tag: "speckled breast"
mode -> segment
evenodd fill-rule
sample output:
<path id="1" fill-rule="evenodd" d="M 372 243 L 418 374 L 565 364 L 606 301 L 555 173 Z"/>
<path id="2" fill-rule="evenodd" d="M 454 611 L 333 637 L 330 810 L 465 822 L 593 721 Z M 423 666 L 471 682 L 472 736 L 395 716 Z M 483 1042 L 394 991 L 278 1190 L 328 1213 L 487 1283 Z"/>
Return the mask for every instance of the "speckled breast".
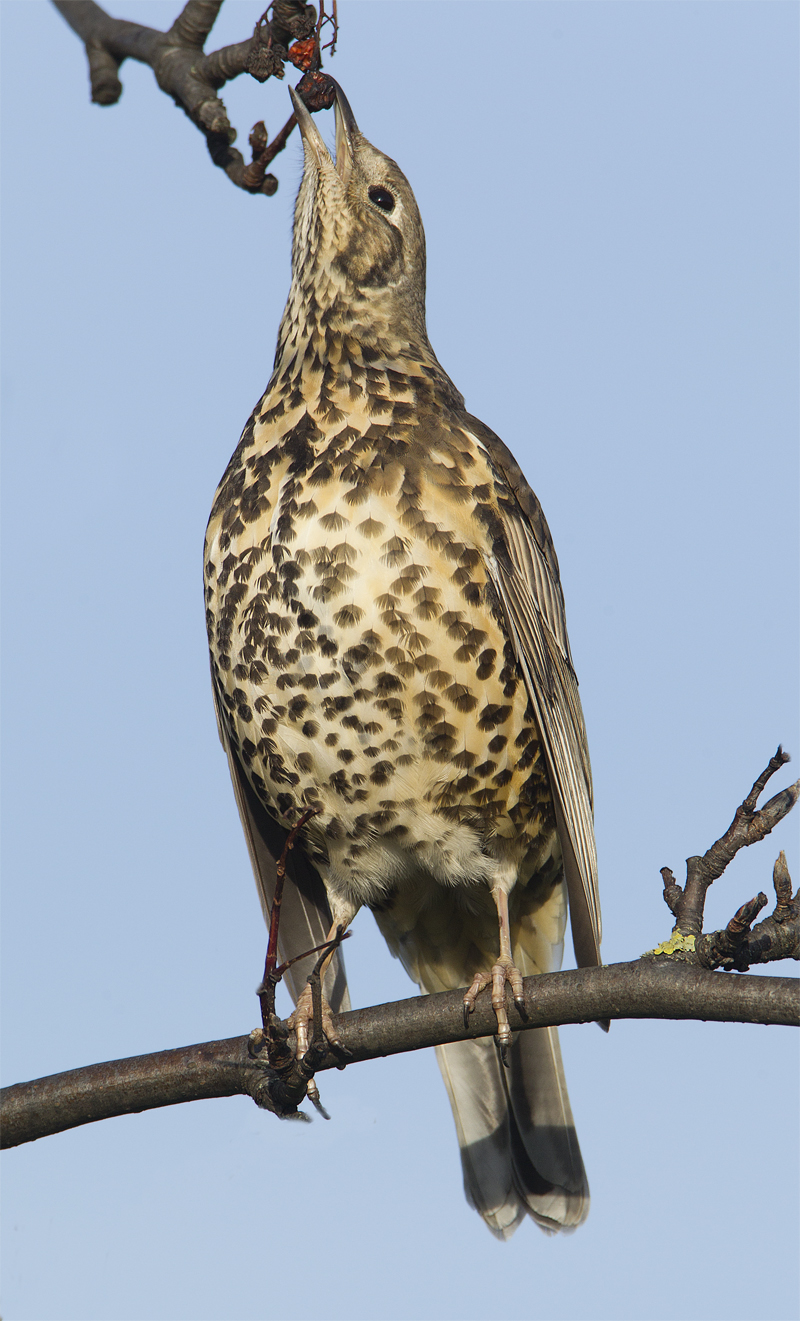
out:
<path id="1" fill-rule="evenodd" d="M 320 809 L 310 832 L 320 866 L 357 867 L 377 839 L 404 852 L 424 852 L 449 821 L 473 828 L 484 850 L 526 855 L 554 835 L 555 823 L 540 745 L 528 699 L 483 563 L 492 546 L 495 496 L 486 457 L 464 429 L 443 425 L 441 415 L 421 416 L 413 427 L 395 418 L 331 430 L 300 408 L 274 422 L 251 419 L 217 493 L 208 529 L 206 551 L 207 615 L 215 683 L 235 748 L 264 803 L 288 826 L 310 805 Z"/>

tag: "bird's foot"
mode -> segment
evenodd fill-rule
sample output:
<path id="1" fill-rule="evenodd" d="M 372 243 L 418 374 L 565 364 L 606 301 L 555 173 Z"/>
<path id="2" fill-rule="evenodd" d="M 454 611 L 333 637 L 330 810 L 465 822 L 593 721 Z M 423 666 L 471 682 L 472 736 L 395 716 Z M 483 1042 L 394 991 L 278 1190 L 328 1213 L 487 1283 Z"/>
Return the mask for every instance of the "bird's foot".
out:
<path id="1" fill-rule="evenodd" d="M 288 1027 L 295 1032 L 297 1040 L 296 1057 L 301 1058 L 309 1051 L 309 1028 L 311 1028 L 312 1039 L 319 1039 L 319 1033 L 314 1033 L 314 1018 L 312 988 L 307 984 L 298 999 L 295 1009 L 288 1019 Z M 343 1044 L 339 1038 L 329 1003 L 323 994 L 321 998 L 321 1032 L 333 1048 L 344 1050 Z"/>
<path id="2" fill-rule="evenodd" d="M 305 1057 L 309 1050 L 309 1031 L 311 1027 L 312 1047 L 321 1046 L 324 1038 L 334 1048 L 344 1052 L 344 1047 L 339 1038 L 330 1006 L 325 997 L 321 995 L 321 1023 L 316 1026 L 314 1018 L 312 986 L 307 985 L 299 997 L 294 1010 L 288 1020 L 288 1027 L 296 1033 L 296 1049 L 295 1056 L 298 1061 Z M 319 1109 L 321 1105 L 317 1086 L 312 1076 L 308 1083 L 307 1094 L 312 1103 Z"/>
<path id="3" fill-rule="evenodd" d="M 491 1001 L 497 1020 L 497 1029 L 496 1040 L 503 1054 L 512 1041 L 512 1033 L 507 1014 L 505 990 L 506 985 L 510 983 L 515 1003 L 520 1011 L 524 1010 L 524 999 L 522 975 L 510 957 L 501 955 L 493 966 L 490 973 L 477 973 L 464 996 L 464 1017 L 466 1026 L 470 1014 L 474 1009 L 477 997 L 486 986 L 491 984 Z"/>

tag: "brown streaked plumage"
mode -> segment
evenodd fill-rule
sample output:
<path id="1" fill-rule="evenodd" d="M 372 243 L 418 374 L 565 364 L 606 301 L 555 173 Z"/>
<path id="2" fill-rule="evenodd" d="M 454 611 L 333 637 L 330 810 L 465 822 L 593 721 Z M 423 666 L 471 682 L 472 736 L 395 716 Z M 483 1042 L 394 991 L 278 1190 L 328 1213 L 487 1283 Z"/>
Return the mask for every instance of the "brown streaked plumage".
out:
<path id="1" fill-rule="evenodd" d="M 275 863 L 287 831 L 307 807 L 317 808 L 291 858 L 280 933 L 284 959 L 316 945 L 366 903 L 392 949 L 425 992 L 468 986 L 467 1003 L 490 981 L 508 1070 L 491 1040 L 444 1046 L 437 1053 L 453 1106 L 468 1197 L 495 1233 L 506 1238 L 527 1213 L 547 1230 L 575 1228 L 588 1211 L 588 1188 L 575 1133 L 554 1029 L 523 1032 L 512 1039 L 505 1012 L 505 983 L 560 966 L 568 896 L 579 963 L 598 963 L 600 927 L 587 744 L 569 646 L 556 556 L 540 505 L 503 442 L 473 416 L 436 359 L 425 332 L 425 235 L 411 188 L 398 166 L 363 139 L 342 92 L 337 88 L 335 165 L 307 111 L 295 98 L 306 162 L 295 211 L 292 280 L 269 386 L 253 412 L 217 492 L 207 532 L 205 567 L 208 629 L 219 726 L 265 910 L 274 889 Z M 310 1009 L 303 987 L 310 959 L 289 972 L 301 1048 Z M 348 1006 L 343 962 L 335 956 L 324 989 L 334 1012 Z"/>

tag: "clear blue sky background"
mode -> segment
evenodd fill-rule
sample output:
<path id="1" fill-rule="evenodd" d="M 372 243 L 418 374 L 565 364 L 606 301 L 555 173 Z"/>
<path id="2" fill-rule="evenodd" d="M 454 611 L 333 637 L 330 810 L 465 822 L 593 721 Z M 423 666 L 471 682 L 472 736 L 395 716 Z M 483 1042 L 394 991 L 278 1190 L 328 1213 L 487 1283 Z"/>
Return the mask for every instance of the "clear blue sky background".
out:
<path id="1" fill-rule="evenodd" d="M 543 503 L 557 545 L 593 758 L 607 961 L 633 958 L 669 933 L 658 870 L 710 845 L 780 740 L 797 756 L 797 6 L 787 3 L 342 4 L 340 52 L 332 63 L 366 135 L 399 161 L 413 183 L 428 232 L 430 339 L 470 405 L 514 449 Z M 245 1032 L 255 1025 L 265 934 L 211 708 L 201 592 L 201 545 L 213 491 L 269 371 L 288 278 L 291 211 L 302 155 L 296 139 L 275 166 L 282 185 L 273 200 L 241 194 L 210 163 L 199 133 L 156 88 L 150 70 L 127 63 L 118 107 L 90 106 L 82 47 L 55 11 L 40 0 L 4 0 L 5 882 L 5 1078 L 12 1082 L 100 1060 Z M 796 1315 L 798 1048 L 790 1029 L 637 1022 L 562 1031 L 570 1091 L 595 1201 L 587 1224 L 572 1237 L 549 1240 L 526 1224 L 508 1246 L 496 1242 L 464 1202 L 450 1112 L 432 1053 L 369 1064 L 321 1080 L 331 1123 L 281 1124 L 241 1097 L 123 1118 L 44 1140 L 4 1156 L 5 1321 L 539 1321 L 783 1321 Z M 795 821 L 733 865 L 707 905 L 716 926 L 769 881 L 781 846 L 800 880 Z M 364 913 L 346 950 L 355 1005 L 403 997 L 410 986 Z M 290 112 L 285 84 L 240 80 L 223 93 L 242 142 L 260 117 L 274 133 Z M 209 48 L 249 34 L 262 2 L 227 3 Z M 112 13 L 167 27 L 180 5 L 111 1 Z"/>

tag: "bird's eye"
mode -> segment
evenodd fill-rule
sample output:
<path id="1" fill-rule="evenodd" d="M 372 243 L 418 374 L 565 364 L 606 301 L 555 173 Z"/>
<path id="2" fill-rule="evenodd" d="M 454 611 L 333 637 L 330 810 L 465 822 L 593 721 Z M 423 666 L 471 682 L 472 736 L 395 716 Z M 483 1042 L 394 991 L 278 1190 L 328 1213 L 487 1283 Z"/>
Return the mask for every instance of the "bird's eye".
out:
<path id="1" fill-rule="evenodd" d="M 395 198 L 387 189 L 379 186 L 374 186 L 369 188 L 368 193 L 369 199 L 380 208 L 387 213 L 393 211 L 395 204 Z"/>

